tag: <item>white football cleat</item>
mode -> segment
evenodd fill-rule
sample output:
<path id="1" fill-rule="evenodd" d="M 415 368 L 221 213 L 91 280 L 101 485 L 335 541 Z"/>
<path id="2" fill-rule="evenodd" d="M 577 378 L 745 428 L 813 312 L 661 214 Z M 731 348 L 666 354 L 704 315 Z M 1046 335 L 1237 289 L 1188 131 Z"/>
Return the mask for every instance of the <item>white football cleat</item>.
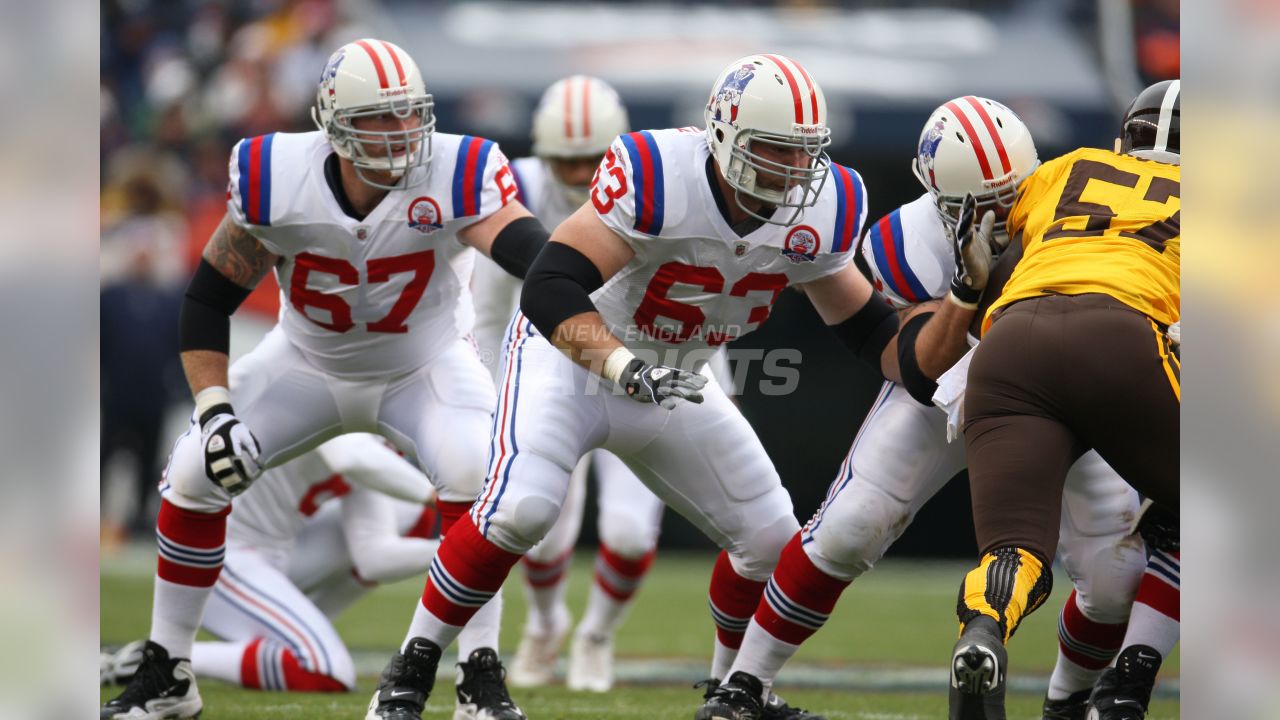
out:
<path id="1" fill-rule="evenodd" d="M 556 615 L 556 626 L 546 633 L 536 633 L 531 630 L 531 624 L 527 622 L 510 669 L 508 671 L 508 678 L 513 686 L 523 688 L 546 686 L 553 682 L 559 653 L 567 637 L 571 624 L 571 619 L 566 609 L 559 609 Z"/>
<path id="2" fill-rule="evenodd" d="M 610 690 L 614 684 L 613 663 L 613 635 L 600 636 L 589 633 L 575 633 L 571 646 L 567 682 L 568 689 L 603 693 Z"/>

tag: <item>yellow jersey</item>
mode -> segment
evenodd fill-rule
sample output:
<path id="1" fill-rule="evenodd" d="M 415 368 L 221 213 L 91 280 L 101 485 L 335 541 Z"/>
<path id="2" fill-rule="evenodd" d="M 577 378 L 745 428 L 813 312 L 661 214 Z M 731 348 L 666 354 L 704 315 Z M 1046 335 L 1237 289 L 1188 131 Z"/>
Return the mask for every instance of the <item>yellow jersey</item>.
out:
<path id="1" fill-rule="evenodd" d="M 1082 148 L 1041 165 L 1024 183 L 1008 217 L 1007 228 L 1013 242 L 1020 242 L 1024 253 L 1000 295 L 987 312 L 982 329 L 989 327 L 994 310 L 1023 299 L 1055 294 L 1105 293 L 1167 326 L 1180 318 L 1180 166 L 1145 160 L 1100 149 Z"/>

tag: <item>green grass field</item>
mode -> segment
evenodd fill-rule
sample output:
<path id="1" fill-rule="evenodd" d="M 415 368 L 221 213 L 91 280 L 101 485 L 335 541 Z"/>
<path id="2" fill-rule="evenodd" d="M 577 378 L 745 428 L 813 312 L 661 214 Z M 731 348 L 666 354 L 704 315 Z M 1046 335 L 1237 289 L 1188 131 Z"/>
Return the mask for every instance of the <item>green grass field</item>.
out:
<path id="1" fill-rule="evenodd" d="M 889 560 L 846 591 L 827 626 L 804 645 L 775 687 L 790 702 L 835 719 L 945 718 L 946 659 L 955 638 L 954 604 L 964 565 Z M 688 686 L 706 675 L 713 632 L 705 601 L 712 554 L 661 554 L 616 642 L 621 685 L 606 695 L 571 693 L 561 687 L 514 691 L 512 695 L 534 720 L 602 718 L 690 718 L 700 701 L 700 692 Z M 416 580 L 378 588 L 335 622 L 356 659 L 361 674 L 359 691 L 351 695 L 275 694 L 247 691 L 206 680 L 200 686 L 206 702 L 205 720 L 229 720 L 283 717 L 361 719 L 379 667 L 402 638 L 422 585 Z M 101 635 L 104 645 L 116 645 L 145 636 L 149 621 L 153 556 L 148 548 L 133 548 L 121 556 L 103 559 L 101 581 Z M 1056 614 L 1070 584 L 1060 576 L 1052 599 L 1023 625 L 1011 644 L 1009 718 L 1037 719 L 1043 691 L 1056 654 Z M 514 651 L 524 613 L 523 595 L 513 582 L 506 587 L 502 647 L 505 656 Z M 576 615 L 582 612 L 591 575 L 590 555 L 580 553 L 572 570 L 568 602 Z M 1149 717 L 1155 720 L 1177 719 L 1179 708 L 1173 684 L 1164 683 Z M 443 677 L 424 717 L 449 718 L 453 697 Z M 1176 677 L 1179 665 L 1176 651 L 1161 673 L 1164 678 Z"/>

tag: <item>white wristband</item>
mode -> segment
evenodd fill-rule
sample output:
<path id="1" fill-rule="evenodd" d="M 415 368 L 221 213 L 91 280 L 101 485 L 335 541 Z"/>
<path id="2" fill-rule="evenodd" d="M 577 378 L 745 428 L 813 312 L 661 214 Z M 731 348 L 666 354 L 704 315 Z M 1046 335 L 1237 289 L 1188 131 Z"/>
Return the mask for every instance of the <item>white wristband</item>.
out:
<path id="1" fill-rule="evenodd" d="M 217 386 L 210 386 L 200 391 L 194 398 L 196 407 L 196 417 L 199 418 L 203 417 L 206 411 L 215 406 L 221 404 L 231 405 L 231 400 L 228 388 Z"/>
<path id="2" fill-rule="evenodd" d="M 618 347 L 606 359 L 602 368 L 602 376 L 616 383 L 620 382 L 618 378 L 636 356 L 624 347 Z"/>

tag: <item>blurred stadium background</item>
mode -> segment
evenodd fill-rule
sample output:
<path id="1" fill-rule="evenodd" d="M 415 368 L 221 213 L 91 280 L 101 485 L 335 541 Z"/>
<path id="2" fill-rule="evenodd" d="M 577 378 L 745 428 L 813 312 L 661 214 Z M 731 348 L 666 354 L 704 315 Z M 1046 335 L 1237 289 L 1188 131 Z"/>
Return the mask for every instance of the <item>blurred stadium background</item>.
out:
<path id="1" fill-rule="evenodd" d="M 699 125 L 711 80 L 729 59 L 765 49 L 803 61 L 827 92 L 834 138 L 832 159 L 860 170 L 868 185 L 873 219 L 921 192 L 908 167 L 922 123 L 938 102 L 970 92 L 998 99 L 1017 111 L 1031 129 L 1043 160 L 1082 145 L 1109 147 L 1121 107 L 1145 83 L 1179 75 L 1179 3 L 1175 0 L 947 0 L 638 3 L 420 2 L 389 0 L 105 0 L 101 5 L 100 97 L 103 641 L 124 642 L 145 631 L 150 573 L 135 573 L 140 545 L 149 549 L 155 514 L 154 483 L 168 448 L 191 410 L 176 352 L 178 303 L 201 249 L 223 213 L 229 149 L 237 139 L 272 131 L 310 131 L 309 111 L 319 73 L 332 49 L 352 39 L 372 35 L 399 43 L 416 59 L 435 98 L 440 131 L 489 136 L 512 158 L 528 155 L 530 112 L 546 85 L 579 71 L 599 76 L 619 89 L 636 128 Z M 806 301 L 787 292 L 765 328 L 737 343 L 736 348 L 796 347 L 803 353 L 798 391 L 770 397 L 750 374 L 739 400 L 789 488 L 802 522 L 817 507 L 879 385 L 826 332 Z M 975 551 L 963 475 L 930 502 L 891 553 L 888 565 L 909 580 L 913 564 L 895 564 L 896 558 L 971 558 Z M 894 632 L 846 647 L 834 620 L 812 661 L 927 663 L 946 653 L 957 568 L 922 564 L 937 574 L 935 621 L 943 634 L 930 655 L 895 654 Z M 274 280 L 269 277 L 234 322 L 233 353 L 247 351 L 270 325 L 279 306 Z M 697 643 L 670 640 L 671 653 L 621 637 L 620 652 L 637 654 L 702 654 L 710 624 L 701 618 L 707 566 L 689 593 L 688 615 L 697 617 Z M 373 648 L 400 632 L 408 618 L 407 589 L 382 616 L 387 627 L 369 633 L 367 625 L 339 625 L 361 635 L 351 644 Z M 682 519 L 667 513 L 661 549 L 705 550 L 710 544 Z M 1052 664 L 1053 619 L 1062 591 L 1034 618 L 1039 671 Z M 686 572 L 679 560 L 664 581 L 661 553 L 653 585 L 680 588 Z M 909 582 L 870 596 L 892 604 L 915 594 Z M 582 544 L 594 545 L 593 502 L 589 502 Z M 878 575 L 874 573 L 847 594 L 857 599 Z M 855 626 L 847 600 L 835 614 Z M 640 592 L 635 620 L 642 622 L 647 591 Z M 513 617 L 519 593 L 507 592 Z"/>

